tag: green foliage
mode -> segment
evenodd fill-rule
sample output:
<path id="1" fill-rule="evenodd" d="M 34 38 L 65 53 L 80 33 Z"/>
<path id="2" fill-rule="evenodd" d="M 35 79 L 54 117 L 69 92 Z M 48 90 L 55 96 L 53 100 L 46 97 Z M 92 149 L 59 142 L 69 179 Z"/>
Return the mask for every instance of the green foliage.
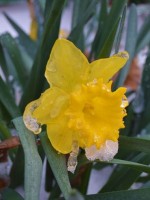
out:
<path id="1" fill-rule="evenodd" d="M 47 86 L 44 76 L 45 69 L 52 47 L 59 35 L 62 13 L 71 1 L 64 0 L 52 1 L 46 0 L 34 0 L 35 11 L 38 25 L 38 36 L 35 42 L 5 13 L 4 15 L 8 21 L 18 33 L 17 39 L 13 37 L 8 33 L 0 34 L 0 62 L 2 74 L 0 78 L 0 139 L 3 140 L 11 138 L 14 127 L 11 122 L 12 118 L 20 140 L 21 144 L 17 149 L 10 149 L 8 153 L 12 161 L 12 167 L 10 171 L 11 182 L 9 188 L 3 189 L 1 195 L 3 200 L 13 199 L 18 200 L 24 199 L 14 189 L 24 183 L 26 200 L 35 200 L 39 199 L 42 168 L 44 158 L 46 157 L 49 165 L 46 171 L 46 190 L 50 192 L 49 199 L 83 200 L 84 199 L 96 200 L 100 199 L 107 200 L 115 200 L 137 199 L 145 200 L 149 199 L 150 193 L 149 175 L 150 173 L 150 147 L 150 112 L 150 51 L 148 49 L 147 58 L 144 67 L 141 83 L 138 88 L 134 93 L 135 97 L 130 103 L 127 109 L 127 115 L 125 119 L 125 124 L 126 128 L 122 130 L 119 139 L 119 151 L 115 158 L 109 162 L 104 162 L 96 161 L 95 164 L 86 159 L 84 154 L 81 150 L 78 160 L 78 165 L 74 175 L 67 172 L 66 164 L 67 156 L 59 154 L 53 149 L 45 131 L 43 131 L 37 138 L 25 128 L 21 116 L 27 103 L 39 97 L 40 95 Z M 114 84 L 114 89 L 123 85 L 128 74 L 133 59 L 146 45 L 149 49 L 150 39 L 150 20 L 148 15 L 139 32 L 137 29 L 137 7 L 133 4 L 129 7 L 126 0 L 114 0 L 110 8 L 107 0 L 100 0 L 86 1 L 74 0 L 72 3 L 73 9 L 71 30 L 68 39 L 70 40 L 83 51 L 88 50 L 88 57 L 89 61 L 100 58 L 108 57 L 111 53 L 119 51 L 120 44 L 124 30 L 127 9 L 129 11 L 129 15 L 127 19 L 127 31 L 126 35 L 125 48 L 130 54 L 130 58 L 127 64 L 120 72 Z M 112 173 L 103 188 L 99 188 L 99 193 L 92 195 L 87 195 L 87 190 L 92 169 L 100 170 L 107 166 L 112 166 Z M 132 190 L 131 186 L 140 182 L 142 186 L 136 190 Z M 141 177 L 142 172 L 147 173 L 145 177 Z M 89 40 L 88 35 L 93 35 L 93 38 Z M 86 27 L 89 31 L 86 36 L 85 32 Z M 130 98 L 133 91 L 127 94 Z M 92 24 L 94 28 L 89 27 Z"/>

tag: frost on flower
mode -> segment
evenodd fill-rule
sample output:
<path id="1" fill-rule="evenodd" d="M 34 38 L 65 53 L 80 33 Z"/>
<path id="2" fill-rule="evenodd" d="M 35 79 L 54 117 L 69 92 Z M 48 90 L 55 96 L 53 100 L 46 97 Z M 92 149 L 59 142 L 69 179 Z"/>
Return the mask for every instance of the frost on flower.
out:
<path id="1" fill-rule="evenodd" d="M 124 127 L 123 117 L 126 115 L 125 107 L 129 104 L 125 95 L 126 88 L 122 87 L 113 92 L 111 90 L 112 81 L 109 80 L 117 71 L 123 67 L 128 59 L 128 52 L 121 52 L 109 58 L 101 59 L 95 61 L 91 63 L 88 62 L 86 57 L 70 41 L 63 39 L 58 39 L 54 45 L 49 59 L 46 68 L 45 76 L 51 87 L 44 92 L 39 99 L 34 101 L 27 105 L 23 117 L 26 127 L 37 134 L 41 131 L 41 125 L 46 124 L 47 126 L 47 134 L 50 141 L 54 148 L 59 152 L 63 154 L 71 153 L 68 162 L 68 171 L 74 172 L 77 164 L 77 159 L 79 148 L 85 149 L 85 154 L 88 159 L 93 161 L 96 159 L 103 161 L 110 161 L 116 154 L 118 150 L 118 145 L 119 129 Z"/>

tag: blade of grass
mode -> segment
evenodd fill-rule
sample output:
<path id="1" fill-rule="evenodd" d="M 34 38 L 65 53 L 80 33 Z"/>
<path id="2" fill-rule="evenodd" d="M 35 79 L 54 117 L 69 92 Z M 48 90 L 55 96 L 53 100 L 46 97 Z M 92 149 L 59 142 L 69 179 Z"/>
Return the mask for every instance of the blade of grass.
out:
<path id="1" fill-rule="evenodd" d="M 141 92 L 143 93 L 143 97 L 144 99 L 142 103 L 143 103 L 143 109 L 141 114 L 141 118 L 142 120 L 140 122 L 139 127 L 139 131 L 138 129 L 139 133 L 143 128 L 145 128 L 150 121 L 150 116 L 149 112 L 150 106 L 150 89 L 149 91 L 150 83 L 150 50 L 149 50 L 146 61 L 144 67 L 142 78 L 141 85 Z"/>
<path id="2" fill-rule="evenodd" d="M 34 135 L 33 134 L 33 133 L 26 129 L 26 128 L 21 117 L 13 119 L 13 123 L 14 123 L 21 141 L 23 148 L 25 156 L 25 199 L 28 200 L 37 200 L 39 199 L 39 195 L 41 183 L 42 167 L 42 161 L 38 153 Z"/>
<path id="3" fill-rule="evenodd" d="M 35 55 L 37 46 L 35 42 L 29 37 L 30 36 L 26 34 L 13 20 L 5 13 L 4 14 L 6 18 L 15 30 L 17 31 L 18 35 L 18 39 L 20 44 L 24 47 L 28 54 L 29 55 L 33 58 Z"/>
<path id="4" fill-rule="evenodd" d="M 120 0 L 116 0 L 114 1 L 113 2 L 112 7 L 108 16 L 103 27 L 103 28 L 100 40 L 98 45 L 97 46 L 98 51 L 97 49 L 96 59 L 97 58 L 102 57 L 101 54 L 101 49 L 104 49 L 105 42 L 109 39 L 107 38 L 110 37 L 110 33 L 113 33 L 114 27 L 116 25 L 120 18 L 124 7 L 127 2 L 126 0 L 118 1 Z"/>
<path id="5" fill-rule="evenodd" d="M 121 150 L 136 151 L 142 152 L 150 154 L 150 140 L 143 139 L 141 138 L 130 137 L 124 136 L 120 136 L 119 141 L 119 147 Z"/>
<path id="6" fill-rule="evenodd" d="M 1 191 L 2 199 L 5 200 L 11 200 L 9 199 L 14 200 L 24 200 L 24 198 L 18 193 L 14 190 L 11 189 L 11 188 L 7 188 Z"/>
<path id="7" fill-rule="evenodd" d="M 1 35 L 0 38 L 1 43 L 3 47 L 7 52 L 11 60 L 11 62 L 12 62 L 17 75 L 18 80 L 20 83 L 22 88 L 24 88 L 26 84 L 26 80 L 27 76 L 26 72 L 26 68 L 21 55 L 20 52 L 20 51 L 16 42 L 14 38 L 12 38 L 12 36 L 8 33 Z"/>
<path id="8" fill-rule="evenodd" d="M 0 95 L 0 100 L 3 105 L 8 112 L 10 114 L 12 118 L 14 118 L 21 115 L 20 109 L 18 107 L 15 103 L 15 102 L 9 90 L 9 89 L 5 83 L 0 76 L 0 86 L 1 90 Z"/>
<path id="9" fill-rule="evenodd" d="M 4 74 L 6 80 L 8 83 L 8 72 L 7 65 L 5 59 L 4 53 L 1 43 L 0 45 L 0 65 Z"/>
<path id="10" fill-rule="evenodd" d="M 133 3 L 130 8 L 130 10 L 128 18 L 128 23 L 126 39 L 126 43 L 125 50 L 129 53 L 130 57 L 127 63 L 123 69 L 122 68 L 117 79 L 115 82 L 114 87 L 115 89 L 123 85 L 124 82 L 127 76 L 130 66 L 135 54 L 135 50 L 137 37 L 137 12 L 136 7 Z"/>
<path id="11" fill-rule="evenodd" d="M 141 200 L 145 200 L 149 199 L 150 193 L 150 188 L 145 188 L 145 189 L 129 190 L 125 190 L 114 192 L 103 193 L 101 194 L 91 195 L 85 196 L 85 200 L 101 200 L 99 199 L 106 200 L 128 200 L 130 199 L 135 200 L 139 199 Z"/>
<path id="12" fill-rule="evenodd" d="M 73 189 L 70 193 L 68 200 L 84 200 L 85 199 L 77 190 Z"/>
<path id="13" fill-rule="evenodd" d="M 144 23 L 141 28 L 139 33 L 138 34 L 136 45 L 136 54 L 143 48 L 150 43 L 150 15 L 148 15 Z"/>
<path id="14" fill-rule="evenodd" d="M 112 31 L 110 31 L 110 34 L 109 32 L 108 36 L 105 41 L 98 55 L 99 58 L 102 58 L 109 57 L 109 56 L 111 52 L 112 48 L 115 38 L 119 23 L 120 18 L 119 20 L 118 18 L 118 20 L 114 25 Z"/>
<path id="15" fill-rule="evenodd" d="M 109 162 L 97 160 L 94 162 L 97 162 L 109 164 L 117 164 L 121 165 L 126 166 L 139 171 L 142 172 L 150 173 L 150 167 L 146 165 L 138 163 L 138 162 L 124 160 L 118 159 L 114 159 L 110 161 Z M 79 167 L 82 166 L 82 165 L 90 163 L 92 161 L 87 160 L 84 156 L 82 157 L 80 157 L 79 164 L 78 168 Z M 140 157 L 142 160 L 144 155 L 145 157 L 145 154 L 141 153 L 139 157 Z"/>
<path id="16" fill-rule="evenodd" d="M 65 199 L 68 199 L 71 188 L 68 175 L 66 164 L 66 160 L 64 155 L 60 154 L 57 153 L 53 148 L 45 132 L 40 134 L 40 138 L 42 143 L 43 148 L 47 157 L 49 163 L 56 179 L 59 186 L 63 194 Z"/>
<path id="17" fill-rule="evenodd" d="M 126 168 L 124 165 L 118 165 L 115 169 L 107 182 L 104 186 L 100 191 L 101 192 L 105 192 L 117 190 L 129 189 L 132 184 L 137 180 L 140 175 L 141 175 L 142 171 L 139 171 L 138 168 L 137 169 L 135 165 L 134 168 L 132 168 L 127 165 L 126 164 Z M 140 153 L 140 154 L 132 156 L 130 159 L 131 161 L 129 162 L 138 163 L 149 164 L 150 162 L 150 157 L 144 154 L 145 153 Z"/>
<path id="18" fill-rule="evenodd" d="M 107 18 L 108 15 L 107 10 L 107 2 L 108 1 L 105 0 L 101 1 L 101 6 L 99 16 L 98 23 L 98 27 L 94 40 L 92 44 L 92 46 L 90 54 L 90 59 L 91 61 L 93 55 L 96 60 L 95 54 L 97 54 L 97 49 L 99 49 L 97 45 L 99 44 L 101 35 L 103 29 L 104 23 Z"/>
<path id="19" fill-rule="evenodd" d="M 93 16 L 95 9 L 97 1 L 98 0 L 92 0 L 94 1 L 90 1 L 89 4 L 86 9 L 82 18 L 80 18 L 80 22 L 74 27 L 69 36 L 68 39 L 71 41 L 77 46 L 79 45 L 78 42 L 82 32 L 83 32 L 83 29 L 88 20 L 92 17 L 90 16 Z"/>
<path id="20" fill-rule="evenodd" d="M 115 54 L 117 54 L 118 53 L 120 44 L 123 31 L 125 20 L 126 18 L 127 6 L 126 4 L 123 10 L 122 16 L 120 21 L 119 28 L 116 40 L 115 49 Z"/>

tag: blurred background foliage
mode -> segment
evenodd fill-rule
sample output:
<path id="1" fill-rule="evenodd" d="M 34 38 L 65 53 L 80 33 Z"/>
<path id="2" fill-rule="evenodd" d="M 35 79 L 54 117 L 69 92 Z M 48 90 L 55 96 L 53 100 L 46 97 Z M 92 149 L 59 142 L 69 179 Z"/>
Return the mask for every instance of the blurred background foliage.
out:
<path id="1" fill-rule="evenodd" d="M 40 187 L 41 181 L 42 165 L 45 161 L 45 177 L 42 178 L 45 180 L 45 191 L 50 192 L 48 200 L 59 199 L 80 200 L 84 199 L 97 200 L 97 199 L 110 200 L 140 199 L 145 200 L 149 199 L 150 193 L 150 105 L 150 15 L 146 17 L 142 26 L 138 30 L 137 11 L 137 7 L 134 3 L 148 3 L 149 1 L 136 0 L 132 1 L 122 0 L 114 0 L 110 1 L 104 0 L 88 0 L 84 1 L 76 0 L 72 1 L 62 0 L 54 1 L 56 0 L 27 0 L 29 7 L 32 20 L 30 34 L 25 33 L 5 12 L 4 14 L 9 23 L 17 31 L 18 36 L 14 38 L 8 33 L 0 34 L 0 64 L 1 68 L 0 85 L 0 164 L 9 160 L 11 167 L 9 176 L 5 176 L 0 171 L 0 182 L 1 198 L 5 200 L 20 200 L 24 199 L 20 194 L 15 191 L 15 188 L 21 185 L 25 186 L 25 200 L 35 200 L 39 198 Z M 85 53 L 89 61 L 110 56 L 110 54 L 119 52 L 123 35 L 125 31 L 126 24 L 126 34 L 123 48 L 129 52 L 130 58 L 126 65 L 114 79 L 113 90 L 123 85 L 129 88 L 127 94 L 130 103 L 127 109 L 128 114 L 125 118 L 125 124 L 126 128 L 121 130 L 119 142 L 119 152 L 110 163 L 98 162 L 91 163 L 85 157 L 82 150 L 78 158 L 79 163 L 76 171 L 74 175 L 67 172 L 66 167 L 66 157 L 57 153 L 52 147 L 44 131 L 36 139 L 24 126 L 21 116 L 27 103 L 39 97 L 42 91 L 44 91 L 48 86 L 44 77 L 45 67 L 54 42 L 59 37 L 65 37 L 69 39 Z M 100 170 L 110 165 L 113 171 L 103 187 L 99 189 L 99 193 L 92 195 L 87 195 L 87 190 L 92 169 Z M 60 29 L 60 24 L 63 10 L 67 7 L 69 3 L 73 3 L 71 31 L 68 33 Z M 139 71 L 137 57 L 143 49 L 146 49 L 145 53 L 146 57 L 144 66 Z M 15 0 L 0 1 L 2 3 L 15 2 Z M 77 188 L 73 191 L 71 188 Z"/>

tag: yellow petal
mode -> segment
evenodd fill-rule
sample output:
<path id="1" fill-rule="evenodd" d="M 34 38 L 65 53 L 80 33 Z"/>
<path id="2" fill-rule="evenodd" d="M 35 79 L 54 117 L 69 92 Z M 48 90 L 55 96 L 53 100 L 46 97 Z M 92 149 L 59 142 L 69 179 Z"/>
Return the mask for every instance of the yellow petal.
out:
<path id="1" fill-rule="evenodd" d="M 90 70 L 89 77 L 89 81 L 93 81 L 91 80 L 98 78 L 103 78 L 103 80 L 105 83 L 109 81 L 109 79 L 125 65 L 129 57 L 128 53 L 125 51 L 114 55 L 109 58 L 101 59 L 95 61 L 90 64 Z"/>
<path id="2" fill-rule="evenodd" d="M 53 88 L 48 89 L 41 95 L 40 99 L 40 103 L 36 109 L 35 109 L 33 113 L 33 117 L 37 119 L 38 122 L 40 122 L 40 124 L 45 124 L 50 123 L 53 121 L 57 121 L 57 118 L 63 113 L 65 108 L 67 107 L 68 103 L 68 97 L 66 93 L 60 89 L 56 87 L 51 87 Z"/>
<path id="3" fill-rule="evenodd" d="M 67 123 L 68 119 L 64 116 L 63 116 L 56 122 L 58 123 L 53 123 L 47 124 L 47 131 L 48 137 L 53 147 L 59 152 L 65 154 L 70 153 L 72 151 L 72 147 L 73 139 L 72 131 L 68 129 Z"/>
<path id="4" fill-rule="evenodd" d="M 46 67 L 45 77 L 46 77 L 48 82 L 53 85 L 58 87 L 68 92 L 68 91 L 72 91 L 77 85 L 83 83 L 85 80 L 85 75 L 88 68 L 89 64 L 86 58 L 82 53 L 77 47 L 75 47 L 73 43 L 67 40 L 63 39 L 58 39 L 55 43 L 52 50 L 49 60 Z"/>

